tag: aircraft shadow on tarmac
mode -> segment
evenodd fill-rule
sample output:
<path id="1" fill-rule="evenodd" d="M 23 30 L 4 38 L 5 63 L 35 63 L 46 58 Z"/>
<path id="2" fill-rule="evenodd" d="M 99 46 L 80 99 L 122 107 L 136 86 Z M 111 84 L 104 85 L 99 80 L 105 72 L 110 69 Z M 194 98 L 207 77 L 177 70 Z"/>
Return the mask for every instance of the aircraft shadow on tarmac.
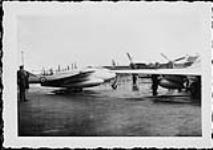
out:
<path id="1" fill-rule="evenodd" d="M 135 101 L 143 101 L 150 100 L 154 102 L 154 103 L 173 104 L 188 104 L 197 105 L 201 105 L 200 103 L 195 100 L 193 100 L 189 95 L 185 95 L 186 94 L 182 95 L 166 95 L 152 96 L 134 97 L 118 97 L 116 96 L 113 98 L 120 99 L 134 102 Z M 77 97 L 83 97 L 92 99 L 101 98 L 107 98 L 107 95 L 103 95 L 102 92 L 94 90 L 84 90 L 80 92 L 69 91 L 67 90 L 60 90 L 62 89 L 58 90 L 51 91 L 51 94 L 62 96 Z"/>
<path id="2" fill-rule="evenodd" d="M 66 90 L 59 89 L 61 90 L 55 90 L 50 92 L 49 94 L 52 94 L 62 96 L 76 97 L 80 96 L 78 97 L 91 97 L 96 98 L 100 97 L 100 93 L 94 90 L 84 90 L 80 92 L 77 92 Z"/>
<path id="3" fill-rule="evenodd" d="M 57 95 L 66 95 L 73 94 L 71 95 L 75 94 L 78 95 L 81 94 L 79 95 L 86 94 L 95 94 L 99 93 L 93 90 L 86 90 L 79 92 L 72 91 L 68 90 L 60 89 L 58 90 L 54 90 L 50 92 Z"/>
<path id="4" fill-rule="evenodd" d="M 165 96 L 161 96 L 157 98 L 155 97 L 151 98 L 154 100 L 152 101 L 156 103 L 171 104 L 187 104 L 199 106 L 201 105 L 200 100 L 195 100 L 190 97 L 184 96 L 186 97 L 179 96 L 175 97 Z"/>

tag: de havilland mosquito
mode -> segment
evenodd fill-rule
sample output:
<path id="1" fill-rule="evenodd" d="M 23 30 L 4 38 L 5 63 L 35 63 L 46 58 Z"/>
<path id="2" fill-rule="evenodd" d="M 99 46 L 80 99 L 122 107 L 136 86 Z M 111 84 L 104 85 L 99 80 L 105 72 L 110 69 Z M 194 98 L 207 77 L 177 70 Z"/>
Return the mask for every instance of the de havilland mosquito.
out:
<path id="1" fill-rule="evenodd" d="M 194 82 L 191 80 L 195 78 L 192 77 L 196 75 L 198 76 L 201 75 L 200 59 L 199 56 L 200 55 L 192 56 L 187 55 L 179 58 L 173 59 L 175 60 L 168 59 L 168 57 L 162 53 L 160 54 L 169 62 L 165 63 L 158 63 L 158 62 L 154 64 L 153 63 L 149 64 L 141 63 L 137 63 L 133 62 L 133 58 L 131 57 L 129 53 L 127 53 L 128 59 L 129 57 L 130 62 L 131 72 L 130 70 L 124 71 L 124 70 L 116 72 L 119 73 L 131 73 L 133 78 L 133 86 L 137 88 L 136 82 L 138 74 L 147 77 L 147 75 L 151 76 L 156 75 L 160 75 L 159 80 L 159 85 L 165 88 L 172 89 L 178 89 L 179 91 L 183 88 L 189 87 L 189 83 L 186 82 L 188 81 Z M 183 83 L 187 83 L 186 87 Z"/>
<path id="2" fill-rule="evenodd" d="M 136 80 L 138 75 L 150 75 L 146 77 L 149 77 L 152 75 L 157 75 L 159 79 L 159 85 L 165 88 L 170 89 L 176 89 L 180 90 L 183 88 L 189 88 L 192 94 L 199 92 L 195 89 L 190 89 L 193 82 L 200 82 L 201 71 L 200 67 L 195 66 L 200 62 L 198 55 L 194 57 L 190 56 L 186 56 L 176 59 L 172 61 L 167 58 L 164 54 L 160 54 L 165 58 L 169 60 L 169 62 L 165 64 L 156 63 L 155 65 L 151 64 L 147 65 L 143 63 L 134 63 L 129 53 L 126 53 L 130 61 L 130 66 L 120 68 L 113 63 L 113 66 L 109 67 L 91 67 L 80 70 L 75 70 L 63 72 L 59 72 L 51 75 L 38 75 L 30 74 L 29 83 L 39 83 L 43 86 L 56 87 L 65 88 L 69 90 L 80 91 L 84 88 L 96 86 L 103 84 L 107 82 L 111 82 L 114 89 L 118 88 L 117 87 L 117 82 L 119 79 L 119 75 L 126 74 L 132 74 L 133 78 L 133 87 L 136 86 Z M 188 86 L 184 85 L 186 81 L 188 81 Z M 183 61 L 183 63 L 176 64 L 179 61 Z"/>

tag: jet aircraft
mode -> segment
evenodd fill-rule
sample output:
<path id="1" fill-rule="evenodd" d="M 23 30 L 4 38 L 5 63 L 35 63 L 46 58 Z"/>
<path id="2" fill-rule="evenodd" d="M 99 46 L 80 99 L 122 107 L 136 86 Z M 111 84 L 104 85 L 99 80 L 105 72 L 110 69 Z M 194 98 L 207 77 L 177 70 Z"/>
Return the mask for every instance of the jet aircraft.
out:
<path id="1" fill-rule="evenodd" d="M 69 90 L 80 91 L 84 88 L 89 87 L 97 86 L 104 83 L 109 82 L 115 78 L 116 76 L 116 74 L 107 69 L 100 67 L 90 67 L 92 68 L 88 68 L 80 70 L 73 70 L 64 72 L 60 72 L 50 75 L 36 75 L 30 74 L 29 81 L 29 83 L 39 83 L 42 85 L 40 86 L 59 87 L 69 89 Z"/>

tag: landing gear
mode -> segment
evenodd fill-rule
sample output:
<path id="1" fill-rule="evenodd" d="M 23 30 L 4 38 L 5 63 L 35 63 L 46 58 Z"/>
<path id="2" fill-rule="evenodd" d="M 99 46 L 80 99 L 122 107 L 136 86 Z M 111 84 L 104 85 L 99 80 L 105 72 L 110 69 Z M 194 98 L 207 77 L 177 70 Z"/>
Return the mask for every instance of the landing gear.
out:
<path id="1" fill-rule="evenodd" d="M 114 90 L 118 89 L 117 88 L 118 78 L 117 75 L 115 79 L 111 85 L 111 86 L 113 89 Z"/>
<path id="2" fill-rule="evenodd" d="M 137 74 L 132 74 L 132 79 L 133 83 L 132 90 L 134 91 L 138 91 L 139 89 L 137 85 Z"/>
<path id="3" fill-rule="evenodd" d="M 153 96 L 157 96 L 158 95 L 157 88 L 158 87 L 154 87 L 152 84 L 152 94 Z"/>
<path id="4" fill-rule="evenodd" d="M 138 91 L 139 89 L 137 85 L 133 85 L 132 88 L 133 91 Z"/>
<path id="5" fill-rule="evenodd" d="M 83 90 L 83 88 L 71 88 L 67 89 L 67 92 L 72 92 L 76 93 L 84 91 Z"/>
<path id="6" fill-rule="evenodd" d="M 178 88 L 178 93 L 181 93 L 182 92 L 182 88 Z"/>
<path id="7" fill-rule="evenodd" d="M 159 82 L 158 75 L 153 75 L 151 76 L 152 82 L 152 94 L 153 96 L 157 96 L 158 94 L 157 89 L 158 91 L 158 86 Z"/>

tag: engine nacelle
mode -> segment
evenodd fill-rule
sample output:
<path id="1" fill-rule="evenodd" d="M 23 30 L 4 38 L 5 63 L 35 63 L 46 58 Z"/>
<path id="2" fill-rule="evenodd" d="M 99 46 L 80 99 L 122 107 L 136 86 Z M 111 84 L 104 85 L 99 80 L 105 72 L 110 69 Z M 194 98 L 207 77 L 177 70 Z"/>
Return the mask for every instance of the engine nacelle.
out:
<path id="1" fill-rule="evenodd" d="M 184 88 L 184 86 L 182 82 L 176 82 L 169 80 L 163 78 L 163 79 L 160 80 L 159 85 L 165 88 L 170 89 L 179 89 Z"/>

